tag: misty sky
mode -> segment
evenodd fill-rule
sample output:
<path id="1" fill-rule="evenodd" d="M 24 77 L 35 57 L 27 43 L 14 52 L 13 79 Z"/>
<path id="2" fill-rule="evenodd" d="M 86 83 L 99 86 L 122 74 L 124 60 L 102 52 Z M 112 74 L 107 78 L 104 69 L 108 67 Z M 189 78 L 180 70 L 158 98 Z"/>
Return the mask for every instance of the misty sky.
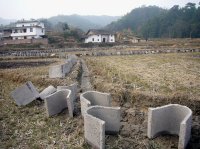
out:
<path id="1" fill-rule="evenodd" d="M 42 18 L 47 18 L 52 16 L 61 15 L 79 14 L 80 15 L 104 15 L 119 16 L 124 15 L 129 12 L 133 9 L 139 7 L 143 5 L 149 6 L 150 5 L 154 5 L 159 6 L 163 8 L 170 8 L 175 5 L 177 4 L 183 7 L 186 3 L 191 2 L 199 4 L 200 0 L 0 0 L 0 16 L 1 18 L 12 19 L 22 19 L 22 18 L 26 19 L 35 18 L 33 19 Z"/>

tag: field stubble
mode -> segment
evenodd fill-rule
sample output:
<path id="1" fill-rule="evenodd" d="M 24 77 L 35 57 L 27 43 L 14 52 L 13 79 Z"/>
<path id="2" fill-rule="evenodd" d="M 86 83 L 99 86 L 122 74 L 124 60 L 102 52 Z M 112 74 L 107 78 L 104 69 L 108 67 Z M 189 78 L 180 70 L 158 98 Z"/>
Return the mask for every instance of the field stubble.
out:
<path id="1" fill-rule="evenodd" d="M 191 140 L 189 144 L 189 148 L 196 148 L 200 147 L 200 109 L 200 62 L 199 53 L 181 54 L 174 54 L 139 55 L 127 56 L 97 57 L 86 57 L 85 59 L 91 72 L 92 84 L 96 90 L 104 92 L 110 92 L 113 98 L 113 106 L 122 106 L 122 127 L 118 137 L 109 136 L 106 141 L 108 146 L 119 148 L 178 148 L 178 136 L 161 136 L 153 140 L 149 140 L 147 137 L 147 117 L 148 107 L 154 107 L 172 103 L 176 103 L 185 105 L 191 108 L 194 113 L 193 117 L 192 136 Z"/>

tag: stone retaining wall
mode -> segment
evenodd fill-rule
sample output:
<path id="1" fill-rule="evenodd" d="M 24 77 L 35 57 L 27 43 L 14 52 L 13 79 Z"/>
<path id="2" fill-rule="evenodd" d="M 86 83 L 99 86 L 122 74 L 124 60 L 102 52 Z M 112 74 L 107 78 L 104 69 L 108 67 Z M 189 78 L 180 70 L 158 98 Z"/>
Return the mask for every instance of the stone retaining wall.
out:
<path id="1" fill-rule="evenodd" d="M 16 51 L 10 50 L 4 51 L 0 51 L 0 57 L 8 56 L 21 57 L 49 57 L 53 54 L 54 55 L 64 52 L 76 52 L 79 54 L 77 55 L 92 56 L 103 56 L 122 55 L 126 55 L 143 54 L 147 54 L 166 53 L 181 53 L 196 52 L 200 52 L 200 49 L 186 48 L 182 48 L 164 49 L 150 49 L 132 50 L 127 50 L 123 48 L 120 48 L 122 49 L 115 47 L 117 48 L 113 48 L 105 50 L 106 49 L 80 49 L 82 48 L 74 49 L 57 49 L 39 50 L 25 50 Z"/>

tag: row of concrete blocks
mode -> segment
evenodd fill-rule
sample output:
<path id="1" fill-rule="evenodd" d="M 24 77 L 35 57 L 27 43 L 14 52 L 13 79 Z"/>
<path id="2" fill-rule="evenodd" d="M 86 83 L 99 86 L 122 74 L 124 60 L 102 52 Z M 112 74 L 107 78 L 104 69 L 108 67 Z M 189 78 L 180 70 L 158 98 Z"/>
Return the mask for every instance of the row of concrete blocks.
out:
<path id="1" fill-rule="evenodd" d="M 92 86 L 90 82 L 90 80 L 89 71 L 85 62 L 82 58 L 81 61 L 81 67 L 82 71 L 81 82 L 81 86 L 82 92 L 83 92 L 87 91 L 92 90 Z"/>
<path id="2" fill-rule="evenodd" d="M 181 53 L 196 52 L 200 52 L 200 49 L 170 49 L 166 50 L 134 50 L 122 51 L 106 52 L 100 51 L 102 52 L 88 52 L 83 55 L 94 56 L 105 56 L 120 55 L 128 55 L 143 54 L 151 54 L 166 53 Z"/>
<path id="3" fill-rule="evenodd" d="M 105 148 L 105 134 L 114 134 L 118 132 L 120 128 L 120 107 L 111 107 L 111 98 L 110 94 L 102 93 L 93 91 L 89 91 L 84 93 L 80 95 L 81 105 L 81 112 L 84 117 L 84 136 L 87 142 L 93 146 L 93 147 L 102 149 Z M 147 128 L 148 128 L 147 136 L 150 138 L 154 138 L 163 133 L 175 134 L 179 136 L 179 140 L 178 147 L 180 149 L 185 149 L 190 139 L 191 132 L 192 116 L 192 111 L 188 107 L 176 104 L 170 104 L 165 106 L 154 108 L 149 108 L 148 115 L 148 124 Z"/>
<path id="4" fill-rule="evenodd" d="M 200 49 L 193 49 L 189 48 L 187 49 L 164 49 L 146 50 L 130 50 L 126 51 L 122 50 L 120 51 L 116 49 L 113 49 L 113 52 L 103 52 L 105 51 L 96 52 L 82 52 L 82 55 L 97 56 L 103 56 L 120 55 L 125 55 L 142 54 L 148 54 L 165 53 L 177 53 L 194 52 L 200 52 Z M 29 57 L 45 57 L 52 56 L 52 53 L 57 53 L 69 51 L 70 50 L 64 49 L 56 49 L 52 50 L 47 50 L 40 52 L 42 51 L 32 51 L 16 52 L 4 53 L 0 54 L 0 57 L 9 56 Z M 74 51 L 87 51 L 85 50 L 80 49 L 78 50 L 71 50 Z M 104 49 L 100 49 L 98 50 L 102 50 Z M 88 49 L 89 51 L 90 51 L 90 49 Z M 98 51 L 97 49 L 96 51 Z M 91 50 L 92 51 L 92 48 Z"/>
<path id="5" fill-rule="evenodd" d="M 105 134 L 114 134 L 119 132 L 121 115 L 120 112 L 120 107 L 111 107 L 111 98 L 110 94 L 93 91 L 83 92 L 80 96 L 81 106 L 81 112 L 84 118 L 84 136 L 88 143 L 95 147 L 100 149 L 105 148 Z M 178 149 L 185 149 L 190 139 L 191 131 L 192 115 L 192 111 L 188 107 L 175 104 L 168 105 L 156 108 L 149 108 L 148 115 L 148 130 L 147 134 L 149 138 L 153 138 L 164 132 L 164 133 L 175 134 L 179 135 L 179 140 Z M 45 100 L 45 106 L 47 110 L 47 115 L 50 116 L 60 113 L 63 109 L 68 108 L 70 118 L 73 117 L 74 103 L 76 98 L 77 88 L 77 83 L 70 86 L 58 86 L 56 90 L 53 86 L 50 86 L 44 90 L 39 94 L 31 82 L 27 82 L 26 84 L 18 88 L 12 92 L 12 96 L 18 105 L 26 105 L 34 100 L 39 97 Z"/>
<path id="6" fill-rule="evenodd" d="M 63 78 L 70 72 L 72 68 L 77 62 L 77 57 L 75 55 L 71 55 L 65 62 L 64 64 L 52 66 L 49 68 L 49 78 Z"/>
<path id="7" fill-rule="evenodd" d="M 68 108 L 69 116 L 72 117 L 73 117 L 74 105 L 74 103 L 77 97 L 77 85 L 76 83 L 69 86 L 57 86 L 57 89 L 52 86 L 50 86 L 45 89 L 40 93 L 39 93 L 32 83 L 30 81 L 14 90 L 11 94 L 12 97 L 15 101 L 18 106 L 26 105 L 30 103 L 38 98 L 39 98 L 45 101 L 45 105 L 47 114 L 47 116 L 51 116 L 59 113 L 65 109 L 66 108 Z"/>

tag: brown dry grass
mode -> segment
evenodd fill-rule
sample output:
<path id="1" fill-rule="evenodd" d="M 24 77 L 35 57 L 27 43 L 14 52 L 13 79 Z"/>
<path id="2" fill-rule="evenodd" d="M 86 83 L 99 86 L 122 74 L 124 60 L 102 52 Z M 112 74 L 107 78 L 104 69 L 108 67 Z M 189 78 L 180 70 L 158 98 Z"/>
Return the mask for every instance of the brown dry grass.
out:
<path id="1" fill-rule="evenodd" d="M 19 63 L 21 67 L 13 68 L 7 68 L 0 69 L 1 90 L 0 109 L 1 109 L 0 116 L 0 148 L 19 148 L 17 149 L 26 148 L 24 149 L 33 148 L 50 148 L 48 149 L 57 148 L 88 148 L 87 144 L 84 142 L 83 133 L 83 121 L 78 110 L 73 119 L 69 117 L 67 112 L 65 111 L 58 115 L 50 118 L 47 118 L 43 101 L 35 101 L 30 104 L 26 106 L 18 107 L 10 96 L 11 91 L 13 91 L 16 87 L 21 85 L 28 81 L 32 81 L 35 87 L 41 91 L 42 90 L 50 85 L 54 85 L 55 87 L 58 85 L 68 85 L 76 81 L 80 65 L 78 64 L 69 76 L 64 79 L 49 79 L 47 75 L 48 75 L 48 66 L 62 63 L 63 60 L 59 59 L 27 59 L 25 60 L 5 60 L 0 62 L 1 65 L 4 62 L 10 62 Z M 38 65 L 32 66 L 34 65 L 28 66 L 26 62 L 38 62 Z M 43 61 L 53 62 L 43 65 L 39 64 Z"/>
<path id="2" fill-rule="evenodd" d="M 109 148 L 121 148 L 144 149 L 148 148 L 155 149 L 174 148 L 178 148 L 178 136 L 160 136 L 152 140 L 147 138 L 147 117 L 149 107 L 155 107 L 173 103 L 185 105 L 192 109 L 193 115 L 192 133 L 188 148 L 197 149 L 200 145 L 200 127 L 199 123 L 200 117 L 200 100 L 199 96 L 200 90 L 200 53 L 174 54 L 139 55 L 125 56 L 99 57 L 86 57 L 85 59 L 90 70 L 92 83 L 96 91 L 110 92 L 113 98 L 112 106 L 120 106 L 122 110 L 121 128 L 118 136 L 106 136 L 106 146 Z"/>
<path id="3" fill-rule="evenodd" d="M 200 62 L 199 53 L 193 53 L 191 54 L 167 54 L 145 55 L 124 56 L 102 57 L 91 57 L 86 59 L 89 66 L 92 70 L 95 70 L 97 75 L 101 75 L 106 78 L 113 82 L 118 81 L 119 84 L 128 84 L 133 86 L 136 90 L 150 94 L 152 93 L 155 94 L 167 95 L 178 94 L 184 94 L 189 95 L 198 100 L 200 96 Z"/>

